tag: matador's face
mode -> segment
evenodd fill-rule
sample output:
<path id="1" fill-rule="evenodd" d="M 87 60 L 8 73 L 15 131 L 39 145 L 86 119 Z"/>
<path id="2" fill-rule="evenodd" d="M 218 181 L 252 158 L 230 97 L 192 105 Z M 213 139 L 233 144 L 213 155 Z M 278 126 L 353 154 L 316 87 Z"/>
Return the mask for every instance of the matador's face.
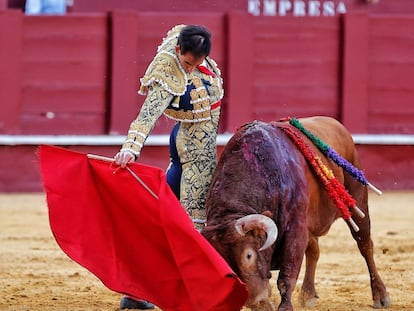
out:
<path id="1" fill-rule="evenodd" d="M 179 47 L 177 44 L 176 49 L 176 53 L 179 60 L 182 66 L 187 73 L 191 73 L 196 67 L 202 64 L 205 58 L 206 57 L 195 57 L 192 53 L 188 52 L 184 54 L 181 53 L 180 45 Z"/>

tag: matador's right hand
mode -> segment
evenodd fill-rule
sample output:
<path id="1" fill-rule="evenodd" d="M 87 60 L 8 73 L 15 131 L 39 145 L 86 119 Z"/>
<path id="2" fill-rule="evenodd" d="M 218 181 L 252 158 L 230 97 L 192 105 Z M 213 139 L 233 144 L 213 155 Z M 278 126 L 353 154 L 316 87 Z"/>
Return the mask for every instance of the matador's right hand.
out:
<path id="1" fill-rule="evenodd" d="M 122 150 L 115 155 L 114 159 L 116 164 L 121 166 L 121 168 L 125 168 L 128 163 L 131 163 L 135 161 L 135 156 L 130 151 Z"/>

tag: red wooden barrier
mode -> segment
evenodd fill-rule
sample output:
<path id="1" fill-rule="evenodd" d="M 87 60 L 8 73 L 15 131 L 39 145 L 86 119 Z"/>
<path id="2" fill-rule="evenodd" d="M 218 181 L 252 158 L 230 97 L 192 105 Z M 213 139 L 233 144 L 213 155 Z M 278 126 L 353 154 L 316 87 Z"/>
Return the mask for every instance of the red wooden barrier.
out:
<path id="1" fill-rule="evenodd" d="M 392 14 L 397 14 L 413 12 L 413 0 L 380 0 L 376 3 L 371 3 L 367 0 L 275 0 L 271 1 L 267 0 L 207 0 L 199 1 L 177 0 L 164 0 L 160 1 L 148 0 L 90 0 L 86 1 L 74 0 L 73 12 L 94 12 L 98 11 L 102 12 L 120 9 L 127 9 L 142 12 L 190 12 L 194 13 L 205 12 L 227 12 L 231 11 L 252 12 L 258 11 L 259 16 L 269 14 L 269 11 L 275 10 L 279 17 L 283 14 L 292 15 L 296 6 L 296 11 L 308 13 L 311 11 L 315 14 L 319 11 L 320 16 L 327 14 L 334 14 L 339 10 L 346 10 L 347 13 L 358 11 Z M 18 2 L 18 0 L 9 0 L 9 2 Z"/>
<path id="2" fill-rule="evenodd" d="M 22 55 L 22 43 L 23 27 L 22 25 L 23 17 L 20 11 L 0 11 L 0 96 L 0 133 L 9 134 L 15 134 L 20 133 L 21 96 L 20 92 L 22 85 L 22 69 L 21 65 Z"/>
<path id="3" fill-rule="evenodd" d="M 282 117 L 291 116 L 299 117 L 313 115 L 326 115 L 338 118 L 339 103 L 338 96 L 339 87 L 338 82 L 340 31 L 338 17 L 320 18 L 302 17 L 299 23 L 297 17 L 288 16 L 283 18 L 268 18 L 258 17 L 254 18 L 253 29 L 254 38 L 253 43 L 253 63 L 254 73 L 250 80 L 252 84 L 254 97 L 250 104 L 254 107 L 253 118 L 269 121 Z"/>
<path id="4" fill-rule="evenodd" d="M 24 16 L 24 21 L 22 66 L 24 73 L 22 77 L 22 99 L 21 132 L 25 134 L 102 134 L 106 133 L 107 94 L 109 81 L 108 66 L 108 52 L 107 14 L 91 14 L 86 16 Z"/>
<path id="5" fill-rule="evenodd" d="M 367 106 L 368 90 L 367 86 L 368 74 L 368 43 L 367 39 L 368 33 L 368 21 L 366 13 L 357 13 L 344 15 L 343 48 L 342 77 L 342 91 L 341 120 L 346 127 L 353 133 L 367 133 L 367 121 L 368 115 Z"/>
<path id="6" fill-rule="evenodd" d="M 111 97 L 110 123 L 109 134 L 125 134 L 132 119 L 137 112 L 139 99 L 137 93 L 139 86 L 139 82 L 138 78 L 139 74 L 138 53 L 139 49 L 137 40 L 139 29 L 139 15 L 131 11 L 122 12 L 119 11 L 111 13 L 111 54 L 112 58 L 111 65 L 111 87 L 110 91 Z"/>
<path id="7" fill-rule="evenodd" d="M 369 17 L 368 26 L 368 32 L 369 56 L 367 61 L 368 67 L 368 74 L 367 87 L 368 91 L 367 106 L 368 111 L 367 126 L 368 133 L 391 133 L 414 134 L 414 89 L 413 85 L 414 73 L 414 15 L 396 16 L 383 16 L 375 15 Z"/>
<path id="8" fill-rule="evenodd" d="M 413 145 L 377 145 L 358 145 L 357 148 L 364 169 L 364 173 L 372 183 L 384 190 L 414 190 L 414 181 L 413 177 L 414 171 L 414 149 Z"/>
<path id="9" fill-rule="evenodd" d="M 412 35 L 414 16 L 371 15 L 357 12 L 328 18 L 255 16 L 242 12 L 198 14 L 192 13 L 161 14 L 153 12 L 116 11 L 108 13 L 56 16 L 25 16 L 19 11 L 6 10 L 0 13 L 0 134 L 125 135 L 129 124 L 136 115 L 145 97 L 137 95 L 139 81 L 167 30 L 177 23 L 205 24 L 213 33 L 212 57 L 218 62 L 224 77 L 225 95 L 220 133 L 233 132 L 242 124 L 253 119 L 272 120 L 287 116 L 328 115 L 339 119 L 354 133 L 381 134 L 414 134 L 414 90 L 411 85 L 414 74 L 414 39 Z M 390 189 L 406 189 L 414 186 L 413 144 L 400 145 L 359 145 L 368 179 L 379 186 Z M 36 146 L 28 144 L 16 146 L 6 143 L 0 147 L 0 191 L 24 191 L 41 190 L 37 168 L 34 164 Z M 165 147 L 146 146 L 140 161 L 166 168 L 168 153 Z M 120 146 L 75 146 L 71 147 L 112 157 Z M 168 134 L 172 125 L 172 121 L 162 118 L 152 134 Z"/>
<path id="10" fill-rule="evenodd" d="M 338 118 L 354 133 L 414 133 L 414 109 L 411 104 L 414 92 L 410 84 L 414 71 L 412 64 L 414 39 L 410 35 L 414 22 L 412 17 L 370 16 L 363 13 L 346 14 L 341 24 L 341 17 L 317 18 L 287 16 L 283 18 L 254 17 L 246 13 L 212 14 L 178 14 L 138 13 L 130 11 L 118 11 L 106 14 L 54 16 L 25 16 L 15 11 L 2 11 L 0 20 L 2 39 L 1 59 L 2 81 L 0 86 L 2 103 L 0 129 L 2 133 L 47 134 L 124 134 L 130 122 L 136 115 L 145 97 L 135 94 L 139 87 L 139 81 L 167 30 L 177 23 L 203 23 L 213 31 L 213 55 L 223 71 L 225 91 L 222 122 L 220 132 L 232 132 L 241 124 L 252 119 L 272 120 L 287 116 L 328 115 Z M 153 133 L 168 133 L 172 123 L 162 118 Z"/>
<path id="11" fill-rule="evenodd" d="M 253 26 L 253 17 L 244 13 L 230 13 L 228 16 L 228 54 L 227 79 L 224 84 L 225 88 L 225 96 L 229 104 L 225 111 L 225 122 L 227 131 L 233 132 L 241 125 L 251 120 L 252 118 L 254 106 L 252 105 L 254 96 L 254 91 L 252 83 L 254 80 L 254 74 L 253 61 L 254 57 L 253 50 L 254 43 Z"/>

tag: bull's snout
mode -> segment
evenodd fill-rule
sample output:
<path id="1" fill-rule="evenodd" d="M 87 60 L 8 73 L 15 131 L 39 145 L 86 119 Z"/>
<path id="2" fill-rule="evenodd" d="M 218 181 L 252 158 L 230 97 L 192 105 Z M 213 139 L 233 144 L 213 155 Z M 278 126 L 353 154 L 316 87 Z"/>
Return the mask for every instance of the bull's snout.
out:
<path id="1" fill-rule="evenodd" d="M 271 293 L 271 288 L 269 283 L 268 281 L 262 285 L 260 290 L 257 288 L 251 290 L 249 287 L 249 296 L 245 306 L 249 307 L 252 311 L 271 311 L 275 310 L 274 304 L 269 300 Z"/>

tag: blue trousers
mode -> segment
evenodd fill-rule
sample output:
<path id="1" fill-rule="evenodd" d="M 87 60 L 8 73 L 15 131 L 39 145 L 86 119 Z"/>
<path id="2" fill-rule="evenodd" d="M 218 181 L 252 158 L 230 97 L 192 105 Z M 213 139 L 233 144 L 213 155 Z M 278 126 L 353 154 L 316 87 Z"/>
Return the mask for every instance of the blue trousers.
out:
<path id="1" fill-rule="evenodd" d="M 173 128 L 170 135 L 169 145 L 170 163 L 169 167 L 167 171 L 167 182 L 174 193 L 179 200 L 180 198 L 180 187 L 182 171 L 182 167 L 178 153 L 176 145 L 176 140 L 177 134 L 179 127 L 179 122 Z"/>

